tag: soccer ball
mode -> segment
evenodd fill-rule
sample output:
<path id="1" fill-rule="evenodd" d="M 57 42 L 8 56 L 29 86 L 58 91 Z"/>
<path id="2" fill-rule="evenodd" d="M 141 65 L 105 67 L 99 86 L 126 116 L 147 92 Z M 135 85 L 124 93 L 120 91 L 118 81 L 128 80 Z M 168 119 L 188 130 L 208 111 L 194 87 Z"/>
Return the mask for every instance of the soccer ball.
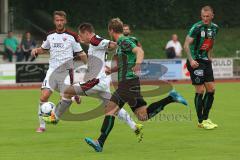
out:
<path id="1" fill-rule="evenodd" d="M 42 117 L 43 116 L 50 116 L 51 114 L 51 113 L 55 107 L 55 104 L 51 102 L 46 102 L 42 104 L 40 109 Z"/>

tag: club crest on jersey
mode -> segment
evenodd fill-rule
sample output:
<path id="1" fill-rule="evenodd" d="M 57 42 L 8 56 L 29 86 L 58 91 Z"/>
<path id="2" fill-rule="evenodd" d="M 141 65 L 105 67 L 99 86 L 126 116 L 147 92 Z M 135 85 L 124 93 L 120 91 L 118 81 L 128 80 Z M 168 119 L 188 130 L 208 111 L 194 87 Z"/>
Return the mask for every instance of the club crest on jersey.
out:
<path id="1" fill-rule="evenodd" d="M 200 83 L 200 81 L 201 81 L 199 77 L 196 77 L 194 81 L 196 82 L 194 83 Z"/>
<path id="2" fill-rule="evenodd" d="M 210 29 L 207 33 L 208 38 L 212 38 L 213 34 L 213 33 Z"/>
<path id="3" fill-rule="evenodd" d="M 194 73 L 196 76 L 203 76 L 203 70 L 197 69 L 199 70 L 195 70 Z"/>
<path id="4" fill-rule="evenodd" d="M 201 31 L 201 37 L 205 37 L 205 31 Z"/>
<path id="5" fill-rule="evenodd" d="M 63 37 L 63 41 L 66 41 L 67 39 L 67 37 Z"/>

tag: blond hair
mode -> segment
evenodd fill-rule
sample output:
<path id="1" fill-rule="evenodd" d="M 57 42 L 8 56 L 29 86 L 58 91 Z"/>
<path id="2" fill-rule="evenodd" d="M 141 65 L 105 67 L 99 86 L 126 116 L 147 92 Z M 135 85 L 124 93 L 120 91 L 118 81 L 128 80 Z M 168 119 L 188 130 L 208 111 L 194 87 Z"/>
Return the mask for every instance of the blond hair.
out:
<path id="1" fill-rule="evenodd" d="M 108 25 L 108 29 L 111 30 L 112 30 L 116 33 L 122 33 L 123 31 L 123 22 L 119 19 L 121 18 L 113 18 L 109 21 Z"/>
<path id="2" fill-rule="evenodd" d="M 209 11 L 213 13 L 214 12 L 212 7 L 208 5 L 203 7 L 202 7 L 201 11 Z"/>

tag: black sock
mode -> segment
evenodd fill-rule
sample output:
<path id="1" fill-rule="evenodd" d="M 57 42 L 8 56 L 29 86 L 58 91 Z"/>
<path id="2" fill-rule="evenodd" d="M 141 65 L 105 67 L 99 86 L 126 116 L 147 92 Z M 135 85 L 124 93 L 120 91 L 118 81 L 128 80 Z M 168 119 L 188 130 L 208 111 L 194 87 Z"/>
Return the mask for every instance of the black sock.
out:
<path id="1" fill-rule="evenodd" d="M 105 117 L 105 118 L 103 122 L 101 130 L 101 134 L 99 138 L 98 139 L 99 144 L 103 147 L 104 143 L 107 138 L 107 137 L 111 131 L 114 125 L 114 123 L 115 117 L 113 116 L 108 115 L 106 116 Z"/>
<path id="2" fill-rule="evenodd" d="M 173 98 L 170 96 L 167 97 L 157 102 L 155 102 L 149 105 L 149 107 L 147 109 L 148 119 L 152 118 L 153 117 L 158 114 L 161 110 L 163 110 L 166 105 L 170 103 L 174 102 Z"/>
<path id="3" fill-rule="evenodd" d="M 204 103 L 203 118 L 203 120 L 207 120 L 209 115 L 210 110 L 212 106 L 214 99 L 214 92 L 207 92 L 204 97 L 204 101 L 203 99 Z"/>
<path id="4" fill-rule="evenodd" d="M 195 106 L 197 114 L 199 124 L 200 123 L 202 123 L 203 119 L 203 94 L 199 93 L 196 93 L 195 96 Z"/>

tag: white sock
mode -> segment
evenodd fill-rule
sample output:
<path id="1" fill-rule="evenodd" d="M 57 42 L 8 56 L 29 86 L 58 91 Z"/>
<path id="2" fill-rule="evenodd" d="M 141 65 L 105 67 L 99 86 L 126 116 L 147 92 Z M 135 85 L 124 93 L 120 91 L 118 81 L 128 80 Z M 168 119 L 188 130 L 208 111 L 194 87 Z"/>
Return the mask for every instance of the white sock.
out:
<path id="1" fill-rule="evenodd" d="M 63 97 L 62 98 L 60 102 L 59 102 L 54 110 L 55 116 L 58 120 L 71 105 L 72 104 L 72 100 L 71 99 L 67 99 Z"/>
<path id="2" fill-rule="evenodd" d="M 123 109 L 119 110 L 118 114 L 118 118 L 123 121 L 129 125 L 131 129 L 135 131 L 136 129 L 136 124 L 132 119 L 128 113 L 122 108 Z"/>
<path id="3" fill-rule="evenodd" d="M 39 102 L 38 114 L 39 118 L 39 123 L 41 128 L 46 128 L 46 124 L 41 115 L 41 111 L 40 110 L 41 106 L 43 103 L 44 102 Z"/>

